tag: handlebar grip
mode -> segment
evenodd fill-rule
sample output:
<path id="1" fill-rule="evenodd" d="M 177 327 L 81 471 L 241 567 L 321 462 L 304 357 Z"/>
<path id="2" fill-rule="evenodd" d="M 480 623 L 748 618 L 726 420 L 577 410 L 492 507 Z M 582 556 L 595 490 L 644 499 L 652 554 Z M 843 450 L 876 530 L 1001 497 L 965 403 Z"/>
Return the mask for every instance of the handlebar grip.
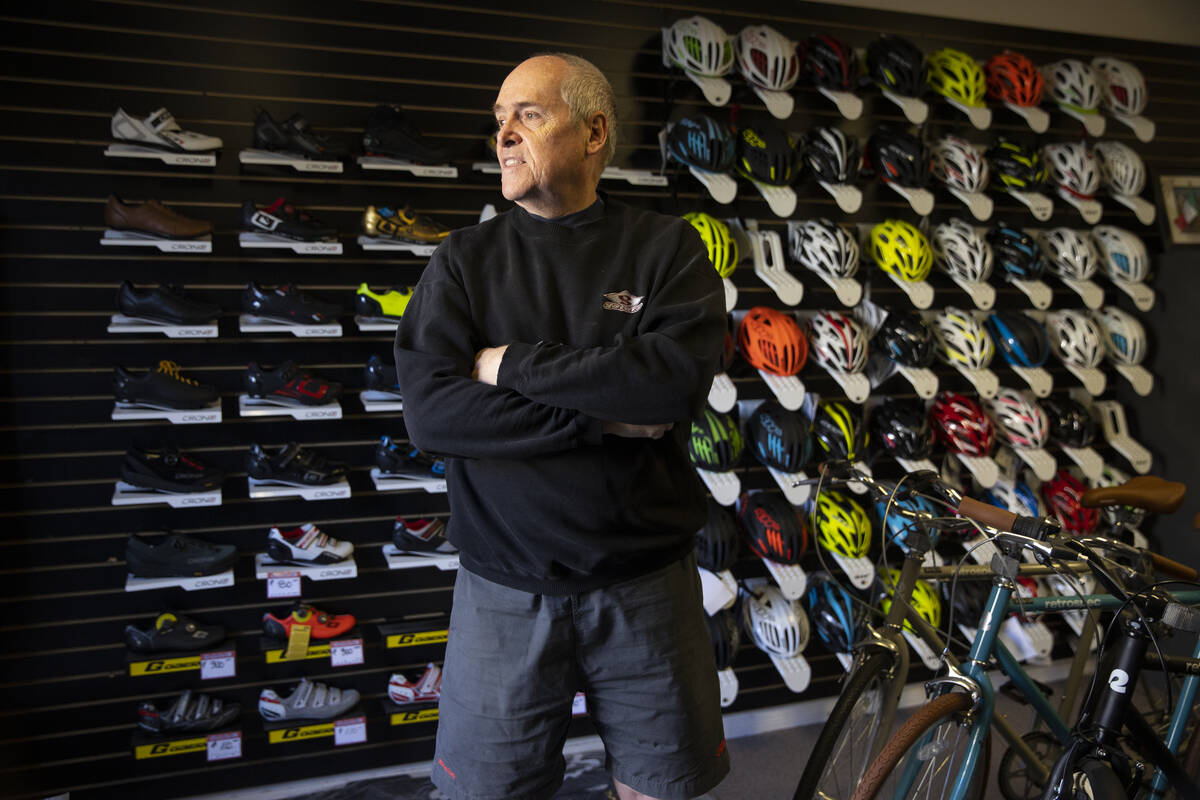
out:
<path id="1" fill-rule="evenodd" d="M 1198 576 L 1197 570 L 1186 565 L 1155 553 L 1150 553 L 1151 560 L 1158 571 L 1170 576 L 1183 580 L 1196 580 Z"/>
<path id="2" fill-rule="evenodd" d="M 958 509 L 959 514 L 983 524 L 1004 532 L 1011 532 L 1018 518 L 1014 513 L 987 503 L 964 497 L 959 504 Z"/>

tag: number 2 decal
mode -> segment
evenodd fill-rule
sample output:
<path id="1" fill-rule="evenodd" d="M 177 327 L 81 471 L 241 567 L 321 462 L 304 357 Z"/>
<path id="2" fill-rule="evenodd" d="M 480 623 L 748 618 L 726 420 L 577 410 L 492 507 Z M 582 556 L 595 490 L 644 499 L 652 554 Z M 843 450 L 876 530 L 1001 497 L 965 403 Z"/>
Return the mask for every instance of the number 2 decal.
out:
<path id="1" fill-rule="evenodd" d="M 1129 681 L 1129 676 L 1127 672 L 1121 669 L 1114 669 L 1110 674 L 1108 680 L 1109 687 L 1113 691 L 1124 694 L 1126 691 L 1126 687 Z"/>

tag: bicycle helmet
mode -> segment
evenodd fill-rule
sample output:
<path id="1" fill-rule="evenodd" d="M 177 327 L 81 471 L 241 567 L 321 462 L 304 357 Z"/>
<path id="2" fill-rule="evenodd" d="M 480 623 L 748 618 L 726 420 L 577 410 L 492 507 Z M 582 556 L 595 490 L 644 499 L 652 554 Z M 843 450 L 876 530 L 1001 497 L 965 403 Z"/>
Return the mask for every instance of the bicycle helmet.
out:
<path id="1" fill-rule="evenodd" d="M 736 617 L 730 609 L 723 609 L 714 614 L 707 617 L 708 632 L 713 645 L 714 659 L 718 671 L 731 668 L 733 666 L 740 643 L 741 633 Z"/>
<path id="2" fill-rule="evenodd" d="M 1045 446 L 1048 436 L 1049 421 L 1044 411 L 1035 403 L 1030 401 L 1018 391 L 1002 387 L 993 398 L 984 401 L 987 411 L 996 424 L 1003 439 L 1014 448 L 1023 449 L 1039 449 Z"/>
<path id="3" fill-rule="evenodd" d="M 1037 150 L 1025 147 L 1014 141 L 999 138 L 986 154 L 991 167 L 991 173 L 998 181 L 997 185 L 1006 190 L 1013 190 L 1025 192 L 1037 192 L 1047 179 L 1045 167 Z"/>
<path id="4" fill-rule="evenodd" d="M 1108 275 L 1114 280 L 1143 281 L 1147 277 L 1149 269 L 1149 260 L 1144 242 L 1135 234 L 1127 230 L 1113 226 L 1102 225 L 1092 228 L 1092 237 L 1102 258 L 1102 263 Z"/>
<path id="5" fill-rule="evenodd" d="M 735 155 L 734 139 L 728 130 L 707 115 L 698 114 L 680 120 L 673 125 L 668 136 L 667 147 L 669 155 L 684 165 L 708 172 L 724 172 L 732 165 Z"/>
<path id="6" fill-rule="evenodd" d="M 1050 167 L 1051 176 L 1057 185 L 1075 197 L 1091 199 L 1099 186 L 1100 173 L 1096 162 L 1083 143 L 1061 143 L 1046 145 L 1043 149 L 1044 157 Z"/>
<path id="7" fill-rule="evenodd" d="M 756 368 L 775 375 L 785 376 L 797 374 L 804 365 L 808 352 L 808 343 L 802 330 L 792 316 L 765 306 L 756 306 L 749 310 L 739 326 L 738 335 L 739 349 L 746 361 Z"/>
<path id="8" fill-rule="evenodd" d="M 920 495 L 914 495 L 903 500 L 897 499 L 892 501 L 890 507 L 886 499 L 877 502 L 876 510 L 887 541 L 897 546 L 905 553 L 909 552 L 907 541 L 909 535 L 920 530 L 914 517 L 919 517 L 925 520 L 932 520 L 940 515 L 931 501 Z M 936 527 L 930 526 L 926 531 L 932 544 L 936 544 L 938 533 Z"/>
<path id="9" fill-rule="evenodd" d="M 993 254 L 986 240 L 969 224 L 957 218 L 952 218 L 947 222 L 934 227 L 930 240 L 935 263 L 948 274 L 962 281 L 973 283 L 987 281 L 993 270 Z"/>
<path id="10" fill-rule="evenodd" d="M 866 556 L 870 546 L 871 532 L 870 522 L 861 506 L 849 496 L 837 491 L 829 490 L 820 493 L 815 500 L 815 512 L 818 542 L 826 549 L 848 558 L 858 558 Z"/>
<path id="11" fill-rule="evenodd" d="M 805 598 L 811 625 L 815 627 L 818 637 L 829 650 L 836 653 L 849 653 L 860 638 L 860 629 L 865 619 L 861 605 L 856 604 L 850 593 L 824 572 L 816 572 L 809 576 Z"/>
<path id="12" fill-rule="evenodd" d="M 1099 510 L 1092 508 L 1085 508 L 1080 501 L 1086 488 L 1083 483 L 1065 468 L 1060 468 L 1052 479 L 1043 483 L 1039 489 L 1049 511 L 1059 522 L 1064 532 L 1079 536 L 1086 536 L 1094 530 L 1099 520 Z"/>
<path id="13" fill-rule="evenodd" d="M 858 175 L 862 160 L 860 149 L 856 138 L 845 134 L 838 127 L 827 126 L 811 128 L 804 140 L 804 159 L 817 180 L 833 184 L 844 184 L 852 182 Z"/>
<path id="14" fill-rule="evenodd" d="M 789 40 L 776 30 L 766 25 L 753 25 L 742 28 L 737 38 L 737 63 L 740 72 L 748 82 L 766 90 L 785 92 L 793 87 L 799 75 L 799 59 L 797 53 L 797 43 Z"/>
<path id="15" fill-rule="evenodd" d="M 733 417 L 706 407 L 700 419 L 692 421 L 688 449 L 690 458 L 697 467 L 712 471 L 729 471 L 741 460 L 744 450 L 744 440 Z"/>
<path id="16" fill-rule="evenodd" d="M 929 366 L 934 359 L 936 341 L 933 331 L 921 315 L 913 311 L 901 310 L 890 310 L 873 337 L 870 346 L 871 352 L 880 352 L 899 365 L 911 368 L 921 368 Z"/>
<path id="17" fill-rule="evenodd" d="M 1064 279 L 1087 280 L 1095 273 L 1099 266 L 1099 257 L 1089 237 L 1075 230 L 1063 226 L 1043 232 L 1039 240 L 1040 248 L 1051 270 Z"/>
<path id="18" fill-rule="evenodd" d="M 735 57 L 733 39 L 717 24 L 702 16 L 694 16 L 675 21 L 668 30 L 665 44 L 669 61 L 687 72 L 701 76 L 718 77 L 725 75 L 733 69 Z"/>
<path id="19" fill-rule="evenodd" d="M 757 556 L 782 564 L 798 564 L 807 549 L 807 533 L 800 513 L 786 499 L 781 493 L 774 491 L 761 491 L 753 493 L 743 493 L 739 501 L 739 521 L 750 549 Z"/>
<path id="20" fill-rule="evenodd" d="M 849 278 L 857 273 L 859 265 L 859 246 L 855 237 L 844 228 L 827 219 L 805 220 L 794 228 L 792 235 L 792 256 L 802 265 L 815 272 L 836 278 Z"/>
<path id="21" fill-rule="evenodd" d="M 1007 50 L 991 57 L 984 66 L 987 98 L 1023 107 L 1038 106 L 1042 99 L 1044 80 L 1036 65 L 1028 58 L 1022 54 Z"/>
<path id="22" fill-rule="evenodd" d="M 994 441 L 994 427 L 975 400 L 960 394 L 944 391 L 936 396 L 929 413 L 935 438 L 953 453 L 969 456 L 982 457 L 990 454 Z"/>
<path id="23" fill-rule="evenodd" d="M 811 456 L 810 421 L 800 412 L 787 410 L 775 400 L 767 400 L 758 406 L 746 423 L 746 437 L 749 442 L 751 451 L 764 465 L 790 474 L 799 471 Z"/>
<path id="24" fill-rule="evenodd" d="M 1145 357 L 1147 348 L 1145 329 L 1136 317 L 1113 306 L 1106 306 L 1093 313 L 1095 320 L 1102 329 L 1105 349 L 1110 359 L 1118 364 L 1139 365 Z"/>
<path id="25" fill-rule="evenodd" d="M 1064 59 L 1044 66 L 1041 69 L 1049 95 L 1057 104 L 1076 111 L 1085 112 L 1095 111 L 1100 101 L 1100 92 L 1095 73 L 1087 63 L 1074 59 Z"/>
<path id="26" fill-rule="evenodd" d="M 1086 408 L 1081 404 L 1066 395 L 1043 398 L 1039 403 L 1046 413 L 1050 424 L 1050 440 L 1061 447 L 1080 448 L 1088 447 L 1095 441 L 1096 423 Z"/>
<path id="27" fill-rule="evenodd" d="M 931 149 L 933 177 L 950 188 L 967 193 L 981 193 L 987 186 L 989 174 L 987 163 L 981 154 L 967 140 L 948 134 L 935 142 Z"/>
<path id="28" fill-rule="evenodd" d="M 924 90 L 926 81 L 924 54 L 911 41 L 898 36 L 882 35 L 868 45 L 866 56 L 868 73 L 873 82 L 881 88 L 905 97 L 918 97 Z"/>
<path id="29" fill-rule="evenodd" d="M 1139 69 L 1131 63 L 1108 56 L 1093 58 L 1091 64 L 1101 89 L 1102 98 L 1106 106 L 1114 112 L 1127 116 L 1139 116 L 1144 110 L 1147 100 L 1147 94 L 1145 80 Z"/>
<path id="30" fill-rule="evenodd" d="M 1146 179 L 1146 172 L 1144 164 L 1138 153 L 1122 142 L 1114 141 L 1101 141 L 1094 144 L 1093 155 L 1099 167 L 1100 181 L 1111 194 L 1133 196 L 1139 195 L 1145 187 Z"/>
<path id="31" fill-rule="evenodd" d="M 1141 524 L 1145 517 L 1146 511 L 1132 506 L 1104 506 L 1100 508 L 1101 516 L 1109 526 L 1131 526 L 1136 527 Z M 1103 467 L 1099 478 L 1091 481 L 1092 488 L 1119 486 L 1130 480 L 1129 476 L 1120 470 L 1106 463 Z"/>
<path id="32" fill-rule="evenodd" d="M 929 457 L 933 443 L 933 434 L 923 402 L 914 398 L 885 397 L 872 411 L 869 420 L 869 430 L 880 449 L 895 457 L 907 460 L 919 460 Z"/>
<path id="33" fill-rule="evenodd" d="M 1049 344 L 1046 332 L 1042 325 L 1030 317 L 1020 312 L 1012 311 L 993 312 L 987 319 L 986 324 L 995 344 L 1009 366 L 1027 368 L 1041 367 L 1045 362 L 1049 352 Z"/>
<path id="34" fill-rule="evenodd" d="M 1047 326 L 1051 348 L 1059 358 L 1068 364 L 1083 368 L 1093 368 L 1098 366 L 1102 359 L 1104 351 L 1103 335 L 1098 326 L 1087 314 L 1076 310 L 1063 309 L 1047 314 Z"/>
<path id="35" fill-rule="evenodd" d="M 837 311 L 822 311 L 813 316 L 808 323 L 808 334 L 812 351 L 820 365 L 828 370 L 843 373 L 861 373 L 867 360 L 867 335 L 860 325 L 848 316 Z"/>
<path id="36" fill-rule="evenodd" d="M 1029 234 L 1000 222 L 989 229 L 986 238 L 993 251 L 995 266 L 999 266 L 1006 280 L 1024 280 L 1031 281 L 1040 279 L 1044 271 L 1045 265 L 1036 242 Z"/>
<path id="37" fill-rule="evenodd" d="M 927 622 L 937 629 L 941 623 L 941 603 L 933 584 L 923 580 L 916 580 L 909 601 L 912 608 Z M 889 611 L 894 594 L 900 582 L 900 569 L 890 568 L 880 573 L 880 578 L 886 594 L 880 601 L 880 609 L 885 616 Z M 911 623 L 905 620 L 904 625 L 907 630 L 913 630 Z"/>
<path id="38" fill-rule="evenodd" d="M 873 226 L 870 234 L 873 257 L 880 268 L 907 281 L 916 282 L 926 280 L 932 267 L 932 253 L 928 240 L 915 226 L 902 220 L 889 219 Z"/>
<path id="39" fill-rule="evenodd" d="M 853 49 L 844 41 L 829 35 L 814 35 L 809 38 L 804 46 L 802 59 L 807 73 L 816 86 L 834 91 L 851 91 L 857 81 L 858 75 L 857 58 Z"/>
<path id="40" fill-rule="evenodd" d="M 768 584 L 752 592 L 747 592 L 743 604 L 743 623 L 751 634 L 756 646 L 768 654 L 785 658 L 791 658 L 800 655 L 807 645 L 810 634 L 809 622 L 798 600 L 787 600 L 779 587 Z"/>
<path id="41" fill-rule="evenodd" d="M 739 262 L 739 253 L 737 241 L 732 235 L 726 223 L 704 212 L 691 212 L 683 216 L 697 231 L 705 245 L 710 260 L 720 276 L 724 278 L 730 277 Z"/>
<path id="42" fill-rule="evenodd" d="M 897 132 L 881 127 L 871 134 L 867 146 L 867 161 L 877 176 L 886 183 L 894 183 L 906 187 L 922 188 L 928 185 L 930 172 L 930 159 L 920 141 L 907 133 Z"/>
<path id="43" fill-rule="evenodd" d="M 937 351 L 941 360 L 952 365 L 960 365 L 966 369 L 977 370 L 986 368 L 990 363 L 994 355 L 994 345 L 986 329 L 971 313 L 954 306 L 948 306 L 935 318 L 934 329 L 941 346 Z"/>
<path id="44" fill-rule="evenodd" d="M 821 401 L 817 407 L 812 424 L 812 432 L 819 449 L 818 455 L 823 460 L 844 460 L 854 462 L 863 456 L 862 450 L 867 443 L 867 432 L 858 417 L 850 411 L 846 404 L 835 401 Z"/>
<path id="45" fill-rule="evenodd" d="M 1038 518 L 1042 516 L 1041 506 L 1036 495 L 1025 483 L 1001 475 L 993 485 L 984 491 L 982 499 L 994 506 L 1005 509 L 1019 515 Z"/>
<path id="46" fill-rule="evenodd" d="M 798 142 L 779 128 L 744 127 L 737 134 L 737 156 L 734 162 L 736 172 L 749 180 L 772 186 L 786 186 L 794 182 L 800 168 Z"/>
<path id="47" fill-rule="evenodd" d="M 700 567 L 715 573 L 729 569 L 737 562 L 740 536 L 737 521 L 731 512 L 711 497 L 707 497 L 707 520 L 704 526 L 697 532 L 695 546 L 696 561 Z"/>
<path id="48" fill-rule="evenodd" d="M 973 58 L 964 52 L 949 48 L 942 48 L 928 55 L 926 59 L 927 84 L 937 93 L 971 107 L 984 107 L 985 81 L 983 72 Z"/>
<path id="49" fill-rule="evenodd" d="M 952 609 L 954 620 L 971 629 L 980 624 L 986 609 L 992 586 L 990 582 L 977 580 L 961 580 L 957 581 L 940 581 L 940 595 Z"/>

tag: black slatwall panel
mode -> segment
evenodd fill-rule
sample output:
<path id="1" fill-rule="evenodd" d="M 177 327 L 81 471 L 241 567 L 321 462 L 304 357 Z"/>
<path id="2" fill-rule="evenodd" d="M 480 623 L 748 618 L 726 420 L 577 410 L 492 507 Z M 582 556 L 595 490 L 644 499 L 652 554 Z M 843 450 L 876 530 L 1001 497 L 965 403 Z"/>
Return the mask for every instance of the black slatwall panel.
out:
<path id="1" fill-rule="evenodd" d="M 120 786 L 146 796 L 167 797 L 420 760 L 432 753 L 432 723 L 389 728 L 379 706 L 389 673 L 441 657 L 437 647 L 386 653 L 372 625 L 447 612 L 453 575 L 430 569 L 388 572 L 380 555 L 395 516 L 446 516 L 445 496 L 375 491 L 368 477 L 373 444 L 382 433 L 405 440 L 402 414 L 364 414 L 351 391 L 341 421 L 299 422 L 239 419 L 235 402 L 246 362 L 294 360 L 357 389 L 367 357 L 391 352 L 390 335 L 359 333 L 347 316 L 343 339 L 317 341 L 237 333 L 238 292 L 248 279 L 270 284 L 289 280 L 349 308 L 359 282 L 378 287 L 416 283 L 425 259 L 363 253 L 353 242 L 363 206 L 406 202 L 456 227 L 473 223 L 484 203 L 502 203 L 496 178 L 471 171 L 470 162 L 483 158 L 494 92 L 511 66 L 534 51 L 566 49 L 594 60 L 614 81 L 623 125 L 617 165 L 656 168 L 658 131 L 665 119 L 705 108 L 696 89 L 661 67 L 658 30 L 680 16 L 703 12 L 732 32 L 763 21 L 796 38 L 829 31 L 861 47 L 882 30 L 909 36 L 926 51 L 950 44 L 983 58 L 1006 45 L 1039 61 L 1107 52 L 1135 61 L 1147 75 L 1158 137 L 1144 145 L 1114 122 L 1107 137 L 1131 142 L 1152 170 L 1197 165 L 1197 50 L 803 3 L 747 1 L 736 14 L 704 6 L 613 0 L 566 5 L 537 0 L 486 8 L 448 2 L 272 0 L 255 4 L 77 0 L 6 8 L 0 28 L 0 237 L 4 254 L 0 293 L 4 448 L 0 456 L 0 610 L 0 738 L 5 756 L 0 767 L 4 795 L 112 796 Z M 130 678 L 120 631 L 130 621 L 145 625 L 164 607 L 226 624 L 238 649 L 238 677 L 199 688 L 243 704 L 244 758 L 206 766 L 201 755 L 134 761 L 129 744 L 138 701 L 164 702 L 197 681 L 192 674 Z M 321 661 L 268 667 L 258 651 L 261 614 L 285 606 L 268 600 L 251 567 L 269 526 L 310 522 L 356 544 L 360 575 L 350 582 L 305 583 L 305 599 L 359 616 L 367 636 L 365 665 L 334 670 Z M 300 110 L 322 132 L 354 141 L 371 107 L 382 100 L 405 104 L 424 131 L 456 153 L 457 181 L 365 172 L 350 164 L 343 175 L 315 176 L 239 170 L 236 151 L 250 143 L 254 107 L 262 105 L 280 119 Z M 283 685 L 303 674 L 363 692 L 370 741 L 336 750 L 327 742 L 268 746 L 254 709 L 260 688 Z M 130 532 L 169 528 L 240 547 L 232 589 L 124 593 L 123 542 Z M 230 470 L 219 508 L 113 507 L 108 501 L 124 449 L 165 441 Z M 112 366 L 150 367 L 162 357 L 179 361 L 188 374 L 221 387 L 226 420 L 218 426 L 110 422 Z M 352 462 L 352 500 L 320 502 L 248 500 L 241 458 L 250 442 L 275 444 L 294 439 Z M 225 308 L 218 340 L 181 340 L 104 332 L 123 279 L 144 285 L 169 280 Z M 113 191 L 135 200 L 152 197 L 217 224 L 211 257 L 99 247 L 105 198 Z M 155 162 L 103 158 L 111 113 L 119 105 L 140 116 L 165 104 L 186 127 L 220 135 L 227 143 L 216 170 L 169 168 Z M 267 203 L 281 194 L 340 227 L 346 252 L 338 258 L 240 250 L 236 246 L 237 209 L 246 198 Z M 692 178 L 674 171 L 666 190 L 605 183 L 614 197 L 669 213 L 699 210 L 758 219 L 766 229 L 786 228 L 745 184 L 732 207 L 716 207 Z M 817 92 L 802 85 L 790 129 L 835 123 L 864 137 L 877 123 L 905 124 L 894 106 L 870 91 L 863 120 L 846 124 Z M 734 711 L 794 701 L 763 654 L 744 646 L 737 667 L 742 689 Z M 914 216 L 892 192 L 866 184 L 864 208 L 851 221 Z M 814 644 L 811 698 L 836 692 L 840 666 Z M 820 187 L 805 183 L 795 217 L 842 216 Z M 737 272 L 741 308 L 779 302 L 747 269 Z M 1154 252 L 1162 249 L 1156 228 L 1142 228 L 1125 208 L 1106 201 L 1104 222 L 1138 229 Z M 947 107 L 935 104 L 930 125 L 985 140 Z M 739 83 L 727 115 L 766 117 L 756 99 Z M 839 307 L 823 284 L 800 274 L 807 287 L 803 308 Z M 1020 119 L 997 110 L 993 131 L 1033 141 Z M 1057 113 L 1043 142 L 1079 137 L 1078 125 Z M 765 397 L 768 391 L 752 372 L 735 374 L 741 398 Z M 809 390 L 836 397 L 837 385 L 814 368 L 803 375 Z M 969 302 L 952 284 L 936 276 L 937 306 Z M 876 302 L 905 304 L 900 291 L 878 278 L 870 284 Z M 994 218 L 1030 224 L 1022 206 L 1000 198 Z M 765 469 L 746 467 L 741 479 L 752 488 L 771 484 Z M 947 196 L 939 196 L 934 221 L 964 212 Z M 1025 307 L 1024 296 L 1002 286 L 998 306 Z M 1053 224 L 1081 225 L 1059 202 Z M 954 372 L 941 371 L 943 387 L 968 388 Z M 1056 289 L 1055 305 L 1079 305 L 1075 296 Z M 1056 369 L 1058 387 L 1071 385 L 1069 374 Z M 581 719 L 572 734 L 591 730 Z"/>

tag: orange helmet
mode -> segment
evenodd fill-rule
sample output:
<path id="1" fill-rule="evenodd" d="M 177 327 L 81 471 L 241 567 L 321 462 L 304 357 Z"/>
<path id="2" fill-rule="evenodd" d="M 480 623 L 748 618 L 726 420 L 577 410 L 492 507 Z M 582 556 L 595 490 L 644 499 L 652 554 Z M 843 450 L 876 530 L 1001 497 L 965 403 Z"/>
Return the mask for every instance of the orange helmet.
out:
<path id="1" fill-rule="evenodd" d="M 1022 54 L 1007 50 L 990 58 L 984 66 L 986 85 L 986 96 L 990 99 L 1011 103 L 1018 106 L 1037 106 L 1041 102 L 1044 84 L 1043 76 L 1036 65 L 1028 58 Z"/>
<path id="2" fill-rule="evenodd" d="M 738 331 L 738 344 L 743 357 L 754 367 L 769 373 L 783 376 L 794 375 L 804 366 L 808 353 L 808 343 L 802 329 L 790 315 L 768 307 L 757 306 L 750 309 L 742 321 Z"/>

